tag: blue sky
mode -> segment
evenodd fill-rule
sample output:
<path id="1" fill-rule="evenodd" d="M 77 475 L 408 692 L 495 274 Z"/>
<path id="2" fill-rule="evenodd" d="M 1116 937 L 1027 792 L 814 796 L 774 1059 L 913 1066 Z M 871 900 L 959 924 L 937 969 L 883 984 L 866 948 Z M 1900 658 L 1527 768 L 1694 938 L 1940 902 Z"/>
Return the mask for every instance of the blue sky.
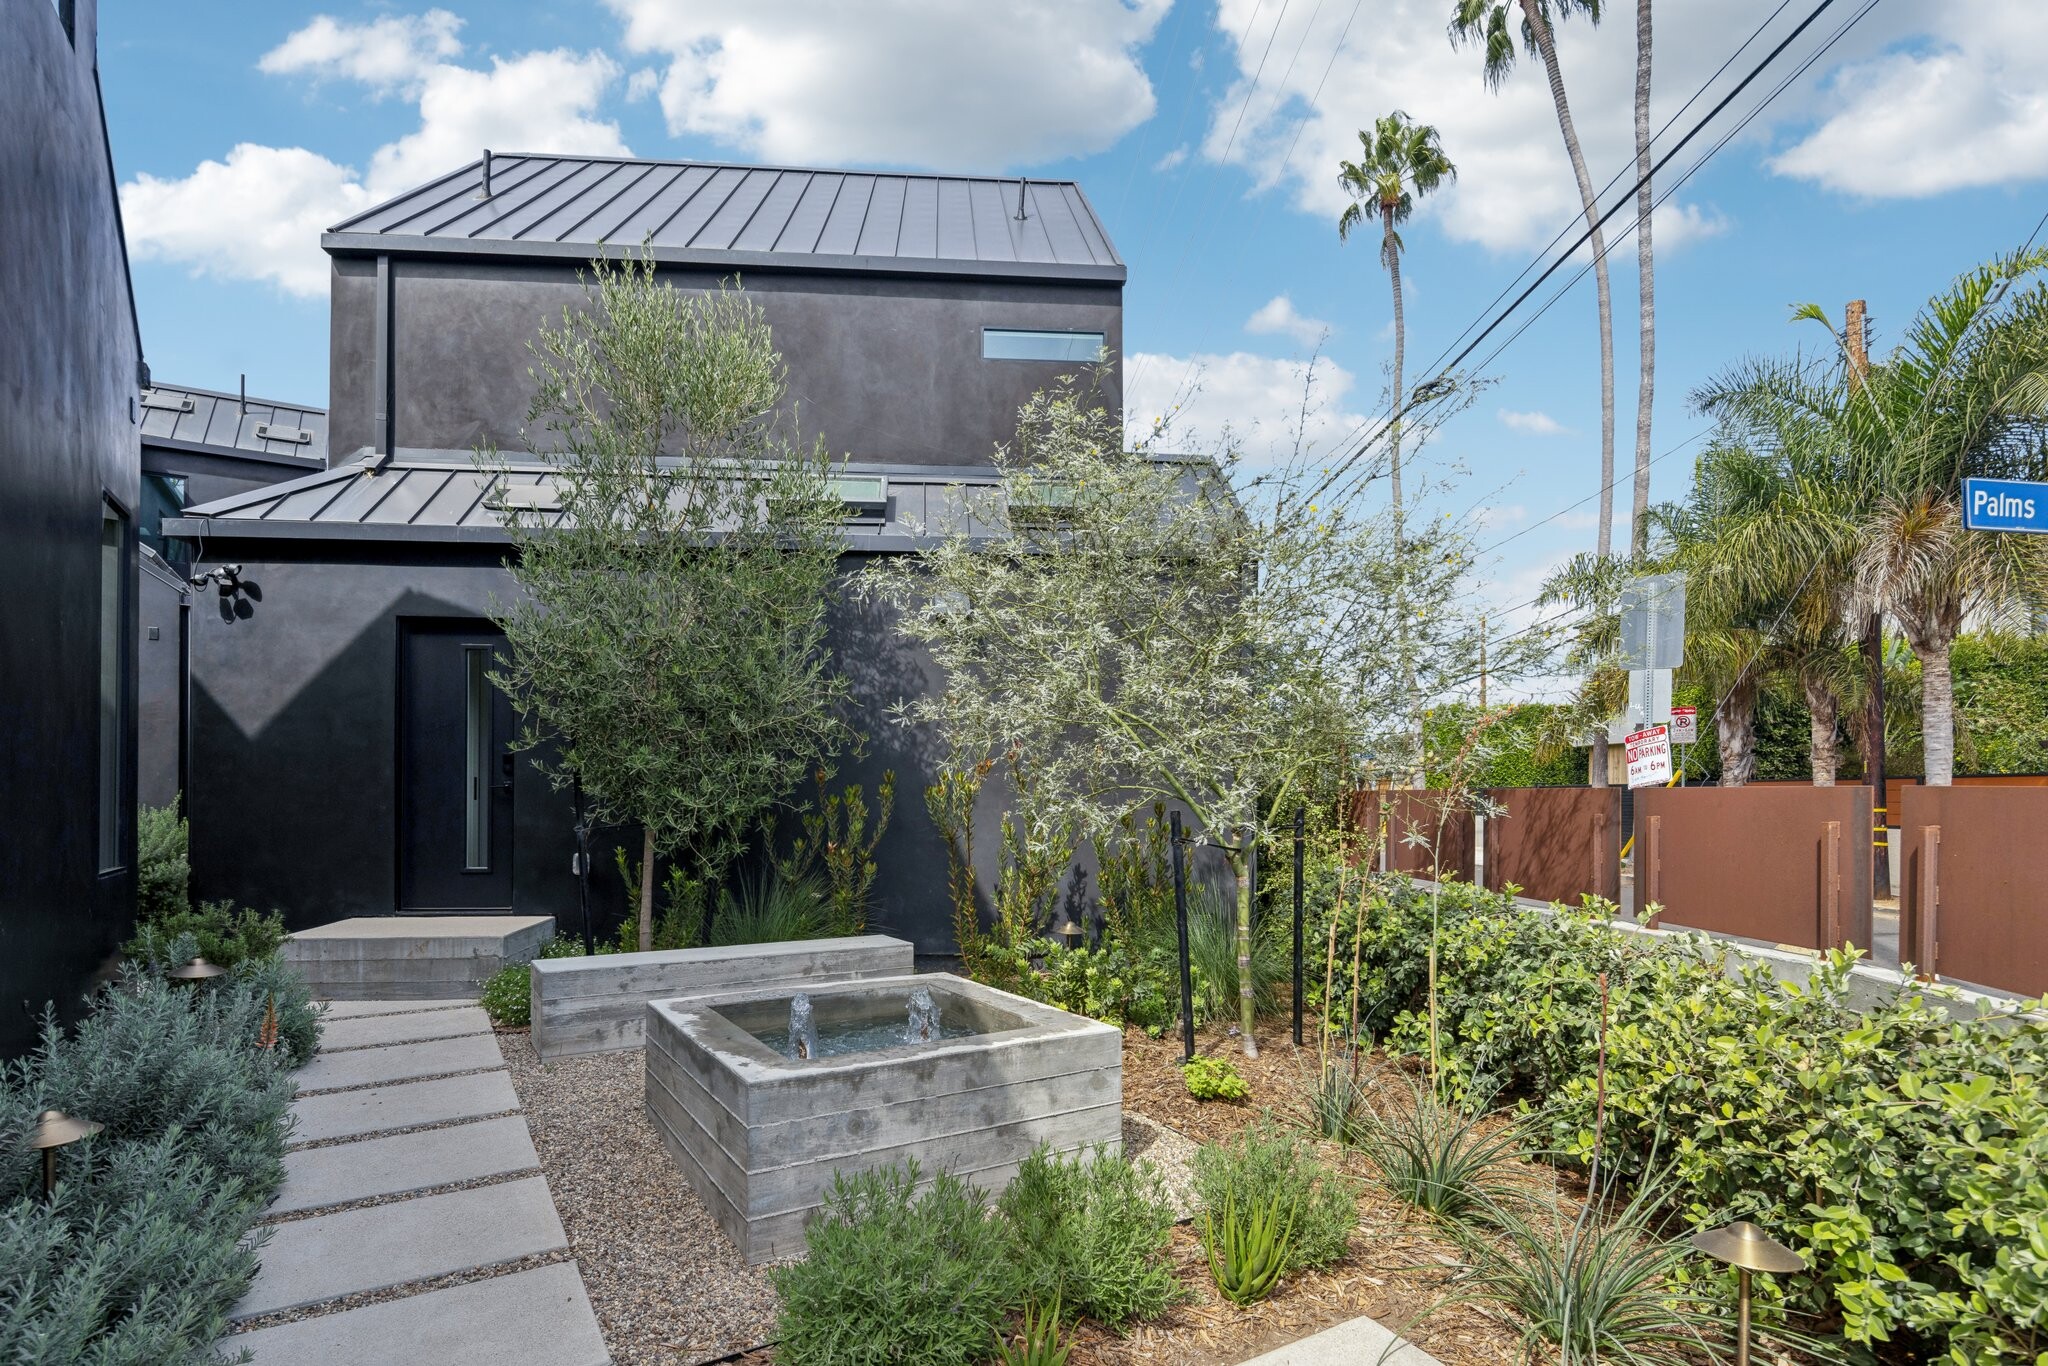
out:
<path id="1" fill-rule="evenodd" d="M 1461 177 L 1407 228 L 1409 383 L 1576 212 L 1577 199 L 1539 66 L 1525 58 L 1496 94 L 1444 36 L 1447 0 L 597 0 L 548 4 L 212 4 L 182 8 L 175 23 L 141 0 L 103 0 L 99 56 L 148 355 L 159 378 L 274 397 L 324 402 L 329 374 L 322 226 L 475 156 L 484 147 L 1074 176 L 1083 183 L 1130 268 L 1125 335 L 1133 417 L 1149 416 L 1189 381 L 1198 388 L 1180 416 L 1190 443 L 1231 427 L 1255 452 L 1286 444 L 1305 357 L 1321 346 L 1319 410 L 1307 437 L 1330 450 L 1381 404 L 1391 305 L 1374 240 L 1337 241 L 1335 167 L 1359 127 L 1394 107 L 1437 126 Z M 1787 324 L 1791 303 L 1868 298 L 1879 345 L 1956 272 L 2023 241 L 2048 204 L 2048 9 L 2033 0 L 1884 0 L 1677 193 L 1657 226 L 1658 358 L 1654 450 L 1670 451 L 1700 428 L 1684 403 L 1689 389 L 1744 353 L 1826 345 L 1817 328 Z M 1442 432 L 1426 457 L 1452 512 L 1483 502 L 1497 552 L 1488 590 L 1505 609 L 1526 602 L 1547 567 L 1593 543 L 1592 505 L 1557 515 L 1597 491 L 1599 410 L 1594 294 L 1586 279 L 1489 368 L 1497 383 Z M 1809 0 L 1660 0 L 1655 119 L 1661 125 L 1775 9 L 1766 37 L 1694 107 L 1700 113 L 1811 7 Z M 1572 20 L 1560 33 L 1563 71 L 1596 184 L 1629 160 L 1634 6 L 1611 2 L 1603 26 Z M 1636 256 L 1626 242 L 1613 251 L 1620 463 L 1632 460 L 1636 385 Z M 1746 113 L 1862 5 L 1839 0 L 1695 149 Z M 1689 450 L 1655 467 L 1653 498 L 1682 493 Z"/>

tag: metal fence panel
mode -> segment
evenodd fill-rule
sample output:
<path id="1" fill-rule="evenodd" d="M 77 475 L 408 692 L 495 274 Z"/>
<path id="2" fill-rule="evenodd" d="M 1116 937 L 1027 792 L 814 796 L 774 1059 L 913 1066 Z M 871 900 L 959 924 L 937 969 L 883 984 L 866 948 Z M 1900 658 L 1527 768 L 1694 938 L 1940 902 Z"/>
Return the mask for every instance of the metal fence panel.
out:
<path id="1" fill-rule="evenodd" d="M 1575 905 L 1587 894 L 1619 901 L 1622 812 L 1622 788 L 1573 788 L 1504 788 L 1491 790 L 1487 796 L 1497 809 L 1485 821 L 1484 884 L 1496 892 L 1513 883 L 1526 897 Z"/>
<path id="2" fill-rule="evenodd" d="M 1871 864 L 1867 847 L 1873 807 L 1869 787 L 1842 787 L 1644 788 L 1636 792 L 1634 871 L 1638 912 L 1655 902 L 1665 909 L 1657 923 L 1815 949 L 1871 944 Z"/>
<path id="3" fill-rule="evenodd" d="M 1370 836 L 1377 830 L 1383 806 L 1389 823 L 1385 864 L 1386 870 L 1427 877 L 1437 876 L 1439 870 L 1469 882 L 1473 879 L 1475 867 L 1474 812 L 1451 792 L 1427 789 L 1362 790 L 1353 794 L 1351 815 L 1354 828 Z"/>
<path id="4" fill-rule="evenodd" d="M 1906 787 L 1901 794 L 1901 956 L 1918 968 L 1956 981 L 2033 996 L 2048 992 L 2048 839 L 2048 787 L 2015 786 Z"/>

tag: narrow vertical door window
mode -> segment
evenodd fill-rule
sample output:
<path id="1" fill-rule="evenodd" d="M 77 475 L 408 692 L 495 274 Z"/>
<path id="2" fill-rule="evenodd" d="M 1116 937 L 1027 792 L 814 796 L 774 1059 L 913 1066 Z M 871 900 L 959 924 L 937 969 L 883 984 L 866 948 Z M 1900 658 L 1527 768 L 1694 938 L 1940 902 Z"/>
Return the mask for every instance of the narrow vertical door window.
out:
<path id="1" fill-rule="evenodd" d="M 126 709 L 125 592 L 126 517 L 110 504 L 104 504 L 100 545 L 98 736 L 98 868 L 103 872 L 117 871 L 125 865 L 124 718 Z"/>
<path id="2" fill-rule="evenodd" d="M 471 870 L 490 869 L 490 819 L 491 685 L 487 675 L 488 649 L 473 645 L 464 650 L 467 777 L 465 804 L 466 867 Z"/>

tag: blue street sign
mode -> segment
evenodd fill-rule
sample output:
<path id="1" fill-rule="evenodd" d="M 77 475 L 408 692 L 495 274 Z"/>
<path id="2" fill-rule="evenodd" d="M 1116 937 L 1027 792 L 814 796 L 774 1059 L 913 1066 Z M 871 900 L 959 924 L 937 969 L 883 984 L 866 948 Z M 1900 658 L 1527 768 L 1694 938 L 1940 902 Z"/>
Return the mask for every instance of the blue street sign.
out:
<path id="1" fill-rule="evenodd" d="M 2048 483 L 1996 479 L 1971 478 L 1964 480 L 1964 525 L 1971 529 L 2048 534 Z"/>

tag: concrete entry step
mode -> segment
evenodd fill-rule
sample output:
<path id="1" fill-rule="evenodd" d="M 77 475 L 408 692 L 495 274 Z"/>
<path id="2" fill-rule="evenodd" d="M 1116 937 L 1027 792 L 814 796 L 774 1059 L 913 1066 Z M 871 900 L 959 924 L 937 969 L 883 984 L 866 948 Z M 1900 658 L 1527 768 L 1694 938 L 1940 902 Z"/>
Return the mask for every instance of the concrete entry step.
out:
<path id="1" fill-rule="evenodd" d="M 293 933 L 282 948 L 283 955 L 306 979 L 316 997 L 333 1000 L 440 999 L 477 999 L 484 981 L 506 963 L 531 960 L 554 934 L 554 919 L 547 916 L 395 916 L 354 918 Z"/>
<path id="2" fill-rule="evenodd" d="M 232 1336 L 219 1345 L 230 1351 L 250 1350 L 258 1366 L 355 1366 L 359 1363 L 433 1362 L 438 1366 L 498 1366 L 511 1360 L 536 1366 L 605 1366 L 609 1358 L 574 1262 L 566 1262 Z"/>
<path id="3" fill-rule="evenodd" d="M 324 1001 L 324 1018 L 330 1022 L 367 1017 L 460 1009 L 469 1006 L 470 1002 L 460 999 L 397 998 L 383 1001 Z"/>
<path id="4" fill-rule="evenodd" d="M 505 1113 L 521 1108 L 507 1071 L 449 1077 L 296 1099 L 290 1110 L 294 1121 L 291 1141 L 299 1144 L 386 1132 L 392 1130 Z"/>
<path id="5" fill-rule="evenodd" d="M 540 1165 L 523 1119 L 515 1115 L 418 1132 L 370 1138 L 286 1154 L 284 1183 L 267 1213 L 274 1216 L 537 1169 Z"/>
<path id="6" fill-rule="evenodd" d="M 260 1252 L 260 1272 L 230 1316 L 240 1320 L 566 1248 L 566 1238 L 543 1178 L 536 1176 L 492 1186 L 433 1195 L 302 1219 L 270 1227 Z"/>
<path id="7" fill-rule="evenodd" d="M 492 1032 L 488 1015 L 477 1007 L 465 1006 L 458 1009 L 328 1021 L 323 1025 L 320 1051 L 326 1053 L 369 1047 L 472 1035 L 487 1035 Z"/>
<path id="8" fill-rule="evenodd" d="M 297 1073 L 300 1094 L 387 1083 L 467 1071 L 503 1068 L 504 1060 L 493 1035 L 474 1035 L 317 1055 Z"/>

